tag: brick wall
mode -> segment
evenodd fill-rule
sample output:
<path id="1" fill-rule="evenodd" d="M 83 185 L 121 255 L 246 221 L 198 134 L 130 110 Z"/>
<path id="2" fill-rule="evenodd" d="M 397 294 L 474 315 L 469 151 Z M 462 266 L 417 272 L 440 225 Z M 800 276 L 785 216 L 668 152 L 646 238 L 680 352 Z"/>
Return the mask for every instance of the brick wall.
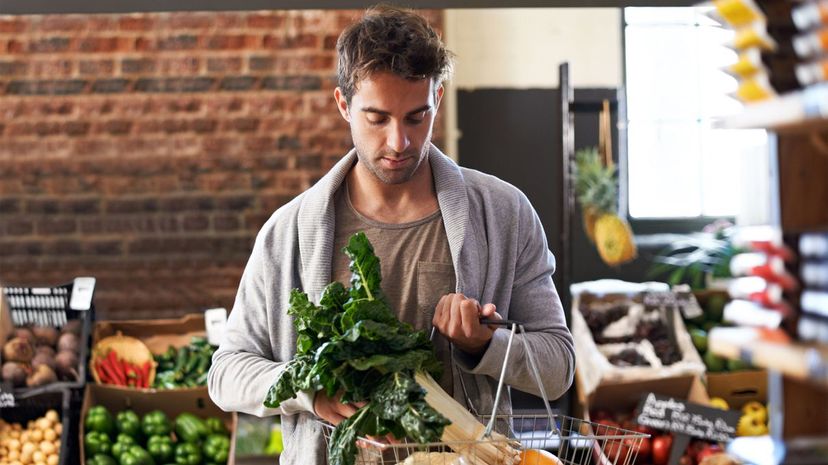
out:
<path id="1" fill-rule="evenodd" d="M 314 183 L 351 147 L 350 133 L 333 105 L 335 62 L 334 45 L 339 33 L 360 11 L 282 11 L 246 13 L 182 13 L 0 17 L 0 280 L 8 284 L 57 284 L 85 274 L 98 277 L 96 301 L 100 319 L 169 317 L 214 306 L 230 306 L 257 231 L 274 210 Z M 440 26 L 440 12 L 430 10 L 426 14 Z"/>

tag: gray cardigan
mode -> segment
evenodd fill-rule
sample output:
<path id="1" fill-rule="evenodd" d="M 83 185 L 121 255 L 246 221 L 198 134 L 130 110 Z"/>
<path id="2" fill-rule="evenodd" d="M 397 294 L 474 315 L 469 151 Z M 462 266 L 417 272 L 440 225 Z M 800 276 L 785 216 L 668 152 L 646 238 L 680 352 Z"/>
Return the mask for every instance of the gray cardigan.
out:
<path id="1" fill-rule="evenodd" d="M 276 211 L 260 230 L 241 281 L 235 303 L 227 323 L 225 339 L 214 355 L 208 383 L 210 397 L 222 410 L 243 412 L 259 416 L 281 414 L 285 449 L 279 461 L 284 464 L 325 464 L 325 447 L 320 424 L 314 420 L 312 393 L 304 393 L 272 410 L 262 405 L 266 393 L 295 352 L 296 337 L 291 317 L 286 314 L 290 289 L 301 288 L 316 302 L 331 277 L 335 217 L 333 197 L 357 158 L 353 149 L 313 186 Z M 442 213 L 456 275 L 457 291 L 485 303 L 492 302 L 503 317 L 525 323 L 527 333 L 515 338 L 526 337 L 536 356 L 546 392 L 550 400 L 560 397 L 572 383 L 574 371 L 574 346 L 551 275 L 556 263 L 548 248 L 541 222 L 525 195 L 513 186 L 490 175 L 460 167 L 432 145 L 429 155 L 439 204 Z M 452 356 L 460 370 L 455 370 L 455 399 L 467 404 L 458 380 L 461 376 L 478 413 L 490 414 L 510 332 L 498 328 L 484 355 L 474 359 L 456 349 Z M 528 367 L 522 342 L 514 340 L 506 375 L 506 384 L 539 395 L 539 389 Z M 501 401 L 501 412 L 512 411 L 508 396 Z"/>

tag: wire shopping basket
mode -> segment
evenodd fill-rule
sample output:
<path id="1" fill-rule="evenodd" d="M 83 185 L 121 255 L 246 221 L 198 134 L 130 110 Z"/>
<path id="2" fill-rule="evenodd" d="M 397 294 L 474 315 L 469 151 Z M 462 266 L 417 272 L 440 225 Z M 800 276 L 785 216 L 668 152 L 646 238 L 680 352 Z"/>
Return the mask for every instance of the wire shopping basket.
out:
<path id="1" fill-rule="evenodd" d="M 556 465 L 561 463 L 569 465 L 630 465 L 635 463 L 641 443 L 649 434 L 552 413 L 537 366 L 535 356 L 525 338 L 521 338 L 533 376 L 537 383 L 546 408 L 546 414 L 495 415 L 503 391 L 506 368 L 515 334 L 526 331 L 521 323 L 509 320 L 485 320 L 480 323 L 512 327 L 491 415 L 476 415 L 481 424 L 480 437 L 472 441 L 452 441 L 421 444 L 407 439 L 392 443 L 360 437 L 360 452 L 357 457 L 357 465 Z M 334 426 L 323 422 L 326 447 L 330 441 Z M 461 377 L 461 384 L 465 394 L 466 390 Z"/>

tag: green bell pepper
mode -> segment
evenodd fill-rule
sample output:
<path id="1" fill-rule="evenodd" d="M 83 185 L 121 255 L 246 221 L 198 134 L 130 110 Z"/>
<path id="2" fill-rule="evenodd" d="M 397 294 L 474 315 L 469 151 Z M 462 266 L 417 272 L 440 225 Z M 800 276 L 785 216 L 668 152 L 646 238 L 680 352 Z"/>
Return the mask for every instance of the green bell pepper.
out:
<path id="1" fill-rule="evenodd" d="M 204 441 L 203 450 L 204 456 L 207 461 L 222 464 L 226 463 L 228 459 L 230 447 L 230 439 L 226 436 L 218 434 L 212 434 Z"/>
<path id="2" fill-rule="evenodd" d="M 156 462 L 157 463 L 166 463 L 172 461 L 175 456 L 175 449 L 172 440 L 169 436 L 163 436 L 160 435 L 156 436 L 151 436 L 148 441 L 147 446 L 147 450 Z"/>
<path id="3" fill-rule="evenodd" d="M 116 461 L 111 457 L 107 455 L 103 454 L 96 454 L 86 459 L 86 465 L 118 465 Z"/>
<path id="4" fill-rule="evenodd" d="M 166 435 L 170 433 L 172 429 L 171 422 L 164 412 L 156 410 L 145 415 L 142 421 L 142 427 L 144 434 L 148 437 L 158 435 Z"/>
<path id="5" fill-rule="evenodd" d="M 85 435 L 84 439 L 85 453 L 90 456 L 93 456 L 97 454 L 109 454 L 111 450 L 111 442 L 109 437 L 106 433 L 97 431 L 91 431 Z"/>
<path id="6" fill-rule="evenodd" d="M 137 444 L 136 440 L 134 437 L 124 434 L 119 434 L 114 445 L 112 447 L 112 455 L 117 458 L 124 452 L 128 450 L 132 446 Z"/>
<path id="7" fill-rule="evenodd" d="M 198 445 L 190 443 L 182 443 L 177 445 L 175 453 L 175 462 L 179 465 L 200 465 L 202 460 L 202 454 Z"/>
<path id="8" fill-rule="evenodd" d="M 104 406 L 93 406 L 87 413 L 85 420 L 85 430 L 90 431 L 101 432 L 110 435 L 115 434 L 115 423 L 111 414 Z"/>
<path id="9" fill-rule="evenodd" d="M 204 421 L 195 415 L 188 413 L 182 413 L 175 419 L 175 431 L 177 436 L 180 441 L 191 443 L 196 443 L 200 442 L 202 438 L 208 436 L 208 429 Z"/>
<path id="10" fill-rule="evenodd" d="M 132 445 L 119 456 L 119 465 L 155 465 L 154 459 L 152 457 L 145 449 L 137 445 Z"/>
<path id="11" fill-rule="evenodd" d="M 140 438 L 141 432 L 141 420 L 135 412 L 131 410 L 124 410 L 126 411 L 119 412 L 116 417 L 116 425 L 119 433 L 125 434 L 134 438 Z"/>
<path id="12" fill-rule="evenodd" d="M 229 435 L 229 432 L 222 420 L 216 417 L 210 417 L 205 420 L 205 424 L 210 435 L 211 434 L 216 434 Z"/>

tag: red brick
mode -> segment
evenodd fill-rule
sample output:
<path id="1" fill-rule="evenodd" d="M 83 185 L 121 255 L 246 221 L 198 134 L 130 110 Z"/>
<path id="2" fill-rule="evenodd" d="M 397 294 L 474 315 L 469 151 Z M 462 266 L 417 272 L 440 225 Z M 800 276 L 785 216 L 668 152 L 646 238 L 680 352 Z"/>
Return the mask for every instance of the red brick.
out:
<path id="1" fill-rule="evenodd" d="M 193 130 L 198 133 L 211 133 L 215 132 L 217 125 L 217 121 L 213 119 L 205 119 L 201 118 L 192 121 L 191 125 Z"/>
<path id="2" fill-rule="evenodd" d="M 29 62 L 21 60 L 13 60 L 9 61 L 3 60 L 5 61 L 0 61 L 0 76 L 4 76 L 9 77 L 26 75 L 28 71 L 29 67 Z"/>
<path id="3" fill-rule="evenodd" d="M 252 132 L 256 131 L 260 124 L 260 120 L 253 118 L 237 118 L 226 122 L 226 127 L 230 130 L 234 130 L 240 132 Z"/>
<path id="4" fill-rule="evenodd" d="M 118 24 L 115 15 L 88 15 L 86 19 L 89 31 L 103 32 L 114 31 L 118 29 Z"/>
<path id="5" fill-rule="evenodd" d="M 161 132 L 161 123 L 156 120 L 148 120 L 146 121 L 140 121 L 136 126 L 136 134 L 149 134 Z"/>
<path id="6" fill-rule="evenodd" d="M 215 14 L 213 13 L 188 13 L 190 12 L 182 13 L 177 12 L 175 13 L 171 13 L 167 21 L 167 28 L 178 30 L 181 29 L 208 29 L 213 27 L 215 22 L 214 20 Z"/>
<path id="7" fill-rule="evenodd" d="M 161 126 L 164 131 L 169 134 L 184 132 L 188 130 L 189 126 L 188 121 L 184 120 L 167 119 L 162 121 Z"/>
<path id="8" fill-rule="evenodd" d="M 156 44 L 157 49 L 163 51 L 188 50 L 196 49 L 199 44 L 199 39 L 196 35 L 188 34 L 180 34 L 172 36 L 164 37 L 157 39 Z"/>
<path id="9" fill-rule="evenodd" d="M 26 220 L 13 218 L 5 222 L 6 224 L 5 230 L 5 234 L 12 235 L 10 236 L 28 235 L 32 234 L 34 230 L 34 226 L 32 220 Z"/>
<path id="10" fill-rule="evenodd" d="M 328 50 L 335 50 L 339 35 L 330 34 L 324 36 L 323 43 L 323 49 Z"/>
<path id="11" fill-rule="evenodd" d="M 310 48 L 318 48 L 320 44 L 319 36 L 315 34 L 307 33 L 284 36 L 278 35 L 265 35 L 263 43 L 264 47 L 270 49 L 287 49 Z"/>
<path id="12" fill-rule="evenodd" d="M 63 77 L 62 78 L 70 77 L 73 74 L 75 62 L 73 60 L 65 59 L 56 59 L 52 60 L 32 60 L 30 69 L 31 77 L 38 78 L 45 78 L 50 79 Z"/>
<path id="13" fill-rule="evenodd" d="M 110 120 L 105 122 L 102 126 L 102 130 L 110 134 L 115 135 L 124 135 L 129 133 L 133 124 L 131 120 Z"/>
<path id="14" fill-rule="evenodd" d="M 157 23 L 157 15 L 140 14 L 140 15 L 121 16 L 118 20 L 119 29 L 126 31 L 148 31 L 154 29 Z"/>
<path id="15" fill-rule="evenodd" d="M 57 122 L 52 121 L 52 122 L 41 121 L 34 125 L 34 129 L 38 136 L 44 136 L 55 135 L 61 132 L 60 124 Z"/>
<path id="16" fill-rule="evenodd" d="M 246 14 L 229 12 L 221 12 L 215 13 L 216 29 L 222 30 L 242 28 L 246 28 Z"/>
<path id="17" fill-rule="evenodd" d="M 239 229 L 241 225 L 240 221 L 237 214 L 221 214 L 213 217 L 213 227 L 216 231 L 220 232 L 233 231 Z"/>
<path id="18" fill-rule="evenodd" d="M 48 15 L 41 18 L 41 19 L 37 25 L 37 30 L 44 32 L 79 32 L 87 29 L 88 23 L 84 17 L 77 15 Z"/>
<path id="19" fill-rule="evenodd" d="M 259 37 L 240 34 L 231 35 L 225 34 L 220 34 L 206 38 L 205 48 L 213 50 L 238 50 L 246 48 L 252 48 L 258 46 L 261 42 Z"/>
<path id="20" fill-rule="evenodd" d="M 193 56 L 180 56 L 182 57 L 163 58 L 159 60 L 159 68 L 161 72 L 166 75 L 178 76 L 179 75 L 189 75 L 198 74 L 200 70 L 202 61 L 199 57 Z"/>
<path id="21" fill-rule="evenodd" d="M 6 42 L 6 51 L 11 54 L 20 53 L 24 52 L 25 48 L 25 44 L 22 41 L 13 39 Z"/>
<path id="22" fill-rule="evenodd" d="M 95 53 L 121 51 L 128 46 L 122 45 L 122 41 L 117 37 L 89 37 L 80 39 L 77 46 L 78 52 Z M 124 45 L 128 42 L 124 41 Z"/>
<path id="23" fill-rule="evenodd" d="M 10 122 L 6 131 L 6 135 L 10 137 L 26 136 L 35 135 L 35 128 L 33 123 L 29 122 Z"/>
<path id="24" fill-rule="evenodd" d="M 23 32 L 27 30 L 29 25 L 29 21 L 25 21 L 17 17 L 0 17 L 0 33 L 5 34 L 18 34 Z"/>
<path id="25" fill-rule="evenodd" d="M 182 220 L 182 229 L 185 231 L 205 231 L 209 229 L 209 219 L 206 215 L 202 214 L 198 214 L 194 215 L 185 215 Z"/>
<path id="26" fill-rule="evenodd" d="M 89 131 L 91 125 L 89 122 L 81 121 L 70 121 L 63 124 L 63 130 L 67 135 L 76 137 L 86 135 Z"/>
<path id="27" fill-rule="evenodd" d="M 251 14 L 247 19 L 247 26 L 251 28 L 259 28 L 263 29 L 276 30 L 284 26 L 285 20 L 284 13 L 270 12 L 272 13 L 267 13 Z"/>
<path id="28" fill-rule="evenodd" d="M 207 59 L 207 72 L 212 73 L 236 73 L 241 71 L 242 67 L 242 57 L 211 57 Z"/>
<path id="29" fill-rule="evenodd" d="M 79 75 L 98 76 L 104 77 L 113 75 L 115 66 L 114 64 L 114 60 L 110 59 L 103 59 L 99 60 L 79 60 L 78 65 Z"/>
<path id="30" fill-rule="evenodd" d="M 77 226 L 75 218 L 53 218 L 47 217 L 39 220 L 37 223 L 37 230 L 40 235 L 63 235 L 76 232 Z"/>
<path id="31" fill-rule="evenodd" d="M 142 74 L 153 73 L 157 68 L 157 64 L 155 58 L 144 57 L 139 58 L 125 58 L 121 59 L 120 64 L 121 72 L 127 74 Z"/>
<path id="32" fill-rule="evenodd" d="M 51 53 L 64 52 L 69 50 L 72 43 L 71 37 L 47 37 L 49 38 L 44 38 L 32 40 L 28 45 L 28 51 L 32 53 Z M 9 43 L 11 47 L 11 40 Z"/>

